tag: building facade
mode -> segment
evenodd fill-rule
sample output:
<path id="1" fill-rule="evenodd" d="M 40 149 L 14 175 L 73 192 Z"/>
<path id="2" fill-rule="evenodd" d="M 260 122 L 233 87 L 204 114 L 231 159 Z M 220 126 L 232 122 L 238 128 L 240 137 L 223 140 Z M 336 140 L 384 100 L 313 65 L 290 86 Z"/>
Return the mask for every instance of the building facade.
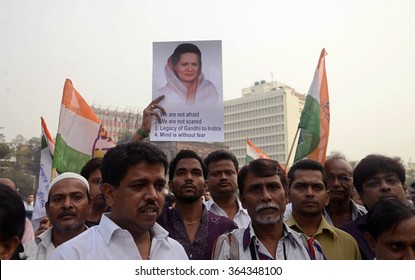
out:
<path id="1" fill-rule="evenodd" d="M 113 109 L 109 107 L 102 107 L 93 105 L 95 106 L 91 106 L 97 116 L 100 120 L 112 139 L 117 143 L 121 140 L 124 142 L 136 133 L 137 128 L 139 128 L 141 124 L 142 120 L 142 112 L 138 108 L 128 107 L 122 110 L 117 108 Z"/>
<path id="2" fill-rule="evenodd" d="M 229 149 L 237 158 L 241 167 L 245 164 L 246 150 L 246 139 L 248 138 L 259 148 L 273 159 L 285 164 L 296 133 L 300 117 L 305 101 L 305 95 L 297 92 L 292 88 L 277 81 L 269 82 L 262 81 L 256 83 L 251 87 L 242 89 L 242 96 L 236 99 L 224 101 L 225 122 L 225 143 Z M 294 157 L 295 150 L 293 150 L 290 160 Z"/>

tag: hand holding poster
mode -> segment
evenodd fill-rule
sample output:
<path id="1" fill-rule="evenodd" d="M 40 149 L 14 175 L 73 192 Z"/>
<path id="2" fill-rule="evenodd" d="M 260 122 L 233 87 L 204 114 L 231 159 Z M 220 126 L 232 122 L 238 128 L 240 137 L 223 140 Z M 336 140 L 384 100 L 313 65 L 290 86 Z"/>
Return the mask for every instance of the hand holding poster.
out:
<path id="1" fill-rule="evenodd" d="M 221 41 L 199 41 L 195 42 L 159 42 L 153 43 L 153 99 L 164 94 L 165 98 L 160 103 L 166 110 L 166 114 L 162 114 L 161 124 L 154 120 L 149 138 L 153 141 L 224 141 L 224 111 L 223 107 Z"/>

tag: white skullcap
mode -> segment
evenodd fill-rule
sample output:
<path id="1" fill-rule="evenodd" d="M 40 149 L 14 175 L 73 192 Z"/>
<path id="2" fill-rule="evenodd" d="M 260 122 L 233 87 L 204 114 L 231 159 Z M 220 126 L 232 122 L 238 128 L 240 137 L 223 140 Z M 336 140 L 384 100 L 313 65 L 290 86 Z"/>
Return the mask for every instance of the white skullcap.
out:
<path id="1" fill-rule="evenodd" d="M 76 173 L 70 172 L 67 172 L 63 173 L 54 178 L 49 185 L 49 193 L 56 184 L 61 181 L 65 179 L 77 179 L 81 181 L 86 187 L 87 188 L 87 192 L 89 195 L 90 189 L 89 184 L 87 180 L 82 176 Z"/>

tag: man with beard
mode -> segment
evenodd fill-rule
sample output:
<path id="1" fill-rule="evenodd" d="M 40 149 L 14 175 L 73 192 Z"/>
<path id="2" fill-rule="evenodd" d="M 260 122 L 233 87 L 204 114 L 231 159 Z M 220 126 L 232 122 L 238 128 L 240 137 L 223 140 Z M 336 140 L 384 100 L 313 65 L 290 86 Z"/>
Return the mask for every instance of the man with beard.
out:
<path id="1" fill-rule="evenodd" d="M 162 214 L 157 222 L 168 231 L 170 237 L 178 241 L 184 247 L 189 259 L 194 260 L 211 259 L 212 250 L 215 241 L 221 234 L 232 231 L 238 227 L 232 221 L 225 217 L 216 215 L 206 209 L 203 203 L 202 196 L 206 186 L 205 180 L 207 171 L 202 159 L 193 151 L 189 150 L 181 150 L 170 163 L 169 168 L 169 185 L 170 191 L 174 194 L 176 203 L 174 208 L 169 208 L 166 203 Z"/>
<path id="2" fill-rule="evenodd" d="M 328 202 L 329 198 L 327 187 L 327 176 L 323 166 L 318 162 L 309 159 L 305 159 L 297 162 L 291 167 L 288 174 L 289 184 L 289 197 L 292 207 L 292 213 L 286 222 L 289 227 L 296 231 L 304 234 L 311 238 L 316 239 L 321 245 L 328 260 L 350 260 L 361 259 L 358 246 L 354 238 L 345 232 L 329 224 L 323 216 L 323 210 Z"/>
<path id="3" fill-rule="evenodd" d="M 86 163 L 82 169 L 80 174 L 88 180 L 90 187 L 90 191 L 92 202 L 91 212 L 88 216 L 86 223 L 87 227 L 91 227 L 99 224 L 102 214 L 109 211 L 101 191 L 100 185 L 102 178 L 100 169 L 99 169 L 102 162 L 102 158 L 93 158 Z"/>
<path id="4" fill-rule="evenodd" d="M 347 223 L 367 213 L 366 208 L 356 203 L 352 200 L 352 193 L 354 189 L 353 180 L 352 182 L 353 169 L 349 162 L 340 154 L 334 154 L 326 159 L 324 166 L 328 178 L 329 202 L 327 206 L 325 207 L 324 216 L 328 223 L 338 228 L 340 228 Z"/>
<path id="5" fill-rule="evenodd" d="M 91 203 L 88 181 L 80 175 L 72 172 L 67 172 L 61 174 L 53 179 L 49 186 L 49 190 L 48 199 L 45 206 L 47 215 L 52 226 L 50 227 L 32 241 L 24 244 L 24 252 L 21 259 L 35 260 L 33 259 L 42 260 L 48 259 L 55 250 L 56 247 L 84 232 L 87 228 L 85 222 L 90 211 Z"/>
<path id="6" fill-rule="evenodd" d="M 277 161 L 266 159 L 257 159 L 244 166 L 240 171 L 238 177 L 238 186 L 240 198 L 244 208 L 246 208 L 251 220 L 247 228 L 243 229 L 236 229 L 229 234 L 221 235 L 216 242 L 213 254 L 214 259 L 270 260 L 273 259 L 294 260 L 325 259 L 324 255 L 320 246 L 316 241 L 307 239 L 304 235 L 296 232 L 288 227 L 283 221 L 283 215 L 287 201 L 287 179 L 283 170 Z"/>
<path id="7" fill-rule="evenodd" d="M 133 143 L 122 144 L 108 150 L 102 161 L 101 167 L 103 191 L 107 206 L 111 207 L 111 212 L 102 215 L 99 225 L 92 227 L 87 231 L 57 248 L 50 259 L 63 259 L 100 260 L 107 259 L 124 260 L 188 259 L 183 247 L 176 241 L 168 237 L 168 232 L 155 222 L 161 213 L 164 202 L 164 189 L 166 182 L 167 159 L 165 154 L 155 146 L 147 142 L 131 142 Z"/>
<path id="8" fill-rule="evenodd" d="M 403 187 L 406 180 L 405 169 L 400 160 L 395 158 L 391 158 L 383 155 L 371 154 L 362 159 L 355 168 L 353 175 L 353 182 L 364 204 L 368 211 L 381 199 L 395 197 L 407 204 L 406 193 Z M 365 239 L 365 234 L 367 230 L 367 214 L 346 224 L 342 228 L 356 239 L 363 259 L 373 260 L 375 256 L 374 252 Z"/>

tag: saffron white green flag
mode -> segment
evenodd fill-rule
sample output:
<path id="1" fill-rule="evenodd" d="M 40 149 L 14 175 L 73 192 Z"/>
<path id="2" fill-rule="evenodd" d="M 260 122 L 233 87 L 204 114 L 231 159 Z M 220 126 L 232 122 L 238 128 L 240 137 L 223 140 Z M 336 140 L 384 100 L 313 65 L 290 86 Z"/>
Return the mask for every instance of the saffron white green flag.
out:
<path id="1" fill-rule="evenodd" d="M 36 195 L 36 199 L 34 204 L 34 208 L 31 221 L 34 228 L 35 229 L 39 228 L 40 220 L 46 217 L 45 204 L 46 204 L 49 187 L 49 184 L 51 180 L 52 167 L 55 144 L 47 127 L 46 123 L 41 116 L 41 146 L 40 165 L 38 187 Z"/>
<path id="2" fill-rule="evenodd" d="M 54 155 L 53 160 L 53 166 L 54 172 L 52 178 L 57 174 L 54 173 L 72 172 L 79 173 L 87 161 L 94 157 L 102 157 L 108 149 L 115 146 L 115 144 L 91 108 L 79 93 L 73 86 L 71 81 L 68 78 L 65 83 L 62 99 L 58 130 Z"/>
<path id="3" fill-rule="evenodd" d="M 260 149 L 247 138 L 246 141 L 247 148 L 246 155 L 246 163 L 248 163 L 255 159 L 261 158 L 265 158 L 270 159 L 270 157 Z"/>
<path id="4" fill-rule="evenodd" d="M 306 157 L 324 164 L 325 160 L 329 134 L 330 111 L 327 79 L 326 75 L 325 62 L 326 51 L 323 49 L 320 56 L 317 67 L 315 71 L 313 80 L 307 95 L 305 104 L 300 118 L 300 122 L 297 128 L 301 129 L 295 156 L 294 162 Z"/>

